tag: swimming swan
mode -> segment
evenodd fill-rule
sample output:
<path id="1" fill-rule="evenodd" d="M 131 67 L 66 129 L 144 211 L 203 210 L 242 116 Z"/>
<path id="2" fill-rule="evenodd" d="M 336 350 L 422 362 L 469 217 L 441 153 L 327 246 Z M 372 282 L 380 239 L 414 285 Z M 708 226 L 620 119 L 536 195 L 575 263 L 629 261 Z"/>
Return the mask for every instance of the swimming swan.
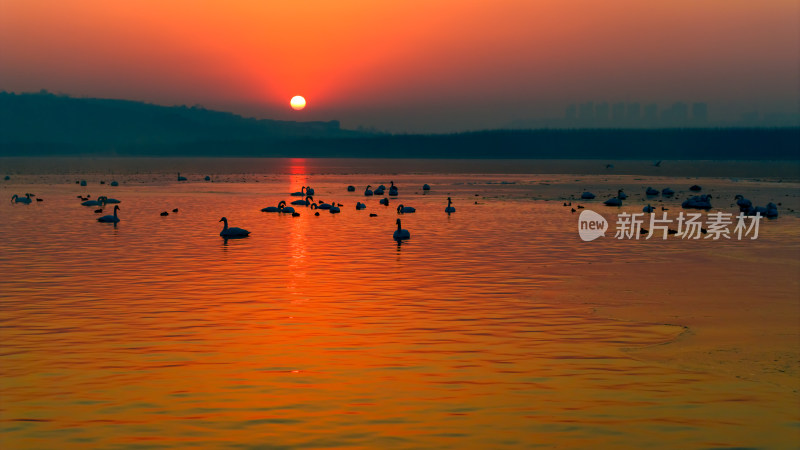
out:
<path id="1" fill-rule="evenodd" d="M 445 209 L 446 214 L 447 213 L 451 213 L 455 212 L 455 208 L 451 206 L 452 204 L 451 198 L 449 196 L 448 198 L 448 205 Z"/>
<path id="2" fill-rule="evenodd" d="M 365 196 L 372 196 L 374 191 L 370 190 L 371 185 L 368 185 L 365 190 L 364 193 Z"/>
<path id="3" fill-rule="evenodd" d="M 394 231 L 393 235 L 393 239 L 398 241 L 410 239 L 410 232 L 407 230 L 401 228 L 401 220 L 399 219 L 398 218 L 396 222 L 397 226 L 397 230 Z"/>
<path id="4" fill-rule="evenodd" d="M 108 223 L 118 223 L 120 220 L 117 215 L 117 211 L 120 209 L 118 205 L 115 205 L 113 215 L 108 215 L 100 217 L 96 220 L 99 222 Z"/>
<path id="5" fill-rule="evenodd" d="M 306 188 L 304 185 L 299 192 L 294 192 L 289 195 L 292 196 L 298 196 L 305 197 L 306 195 L 305 190 L 306 192 Z"/>
<path id="6" fill-rule="evenodd" d="M 398 204 L 397 211 L 399 213 L 413 213 L 415 212 L 415 208 L 411 207 L 407 207 L 401 204 L 399 206 Z"/>
<path id="7" fill-rule="evenodd" d="M 240 238 L 247 237 L 250 232 L 244 229 L 236 227 L 228 228 L 228 222 L 226 217 L 222 217 L 219 222 L 224 222 L 224 226 L 221 232 L 220 231 L 220 236 L 224 238 Z"/>
<path id="8" fill-rule="evenodd" d="M 25 194 L 25 197 L 21 197 L 16 194 L 14 194 L 10 200 L 14 203 L 19 203 L 30 204 L 31 202 L 30 194 Z"/>

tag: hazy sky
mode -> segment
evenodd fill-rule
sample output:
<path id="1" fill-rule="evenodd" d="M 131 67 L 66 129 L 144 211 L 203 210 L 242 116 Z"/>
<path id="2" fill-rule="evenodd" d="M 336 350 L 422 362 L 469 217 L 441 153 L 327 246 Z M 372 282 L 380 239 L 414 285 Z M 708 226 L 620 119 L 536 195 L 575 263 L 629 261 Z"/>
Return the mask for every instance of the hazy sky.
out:
<path id="1" fill-rule="evenodd" d="M 591 101 L 657 102 L 664 106 L 676 101 L 707 101 L 712 118 L 733 118 L 746 111 L 797 113 L 800 102 L 800 3 L 796 0 L 498 0 L 487 1 L 449 0 L 292 0 L 210 1 L 187 0 L 0 0 L 0 90 L 20 92 L 42 90 L 79 96 L 122 98 L 164 104 L 197 104 L 256 117 L 296 120 L 341 120 L 344 127 L 371 126 L 392 131 L 444 131 L 500 127 L 516 120 L 563 116 L 567 104 Z M 309 106 L 299 113 L 289 109 L 289 99 L 294 95 L 305 95 Z"/>

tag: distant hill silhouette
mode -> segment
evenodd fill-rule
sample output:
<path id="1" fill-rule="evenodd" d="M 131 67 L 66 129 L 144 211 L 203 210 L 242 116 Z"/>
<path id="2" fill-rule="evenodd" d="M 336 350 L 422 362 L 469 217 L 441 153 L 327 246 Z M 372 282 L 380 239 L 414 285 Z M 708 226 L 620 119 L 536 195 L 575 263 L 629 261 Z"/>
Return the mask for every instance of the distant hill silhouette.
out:
<path id="1" fill-rule="evenodd" d="M 585 129 L 495 130 L 435 135 L 387 135 L 340 129 L 339 121 L 321 122 L 297 122 L 244 118 L 234 114 L 184 106 L 169 107 L 123 100 L 76 98 L 45 93 L 17 94 L 2 92 L 0 96 L 0 156 L 90 155 L 95 156 L 186 156 L 321 157 L 437 158 L 664 159 L 800 160 L 800 128 L 644 129 Z"/>

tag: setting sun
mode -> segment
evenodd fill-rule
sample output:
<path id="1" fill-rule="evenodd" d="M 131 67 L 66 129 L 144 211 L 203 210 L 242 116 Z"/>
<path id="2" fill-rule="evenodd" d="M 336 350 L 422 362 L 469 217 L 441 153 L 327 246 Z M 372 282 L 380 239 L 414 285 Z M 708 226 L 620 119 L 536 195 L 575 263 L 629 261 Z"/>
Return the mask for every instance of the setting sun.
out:
<path id="1" fill-rule="evenodd" d="M 291 107 L 295 110 L 301 110 L 305 108 L 306 104 L 306 100 L 301 96 L 294 96 L 290 101 L 290 103 Z"/>

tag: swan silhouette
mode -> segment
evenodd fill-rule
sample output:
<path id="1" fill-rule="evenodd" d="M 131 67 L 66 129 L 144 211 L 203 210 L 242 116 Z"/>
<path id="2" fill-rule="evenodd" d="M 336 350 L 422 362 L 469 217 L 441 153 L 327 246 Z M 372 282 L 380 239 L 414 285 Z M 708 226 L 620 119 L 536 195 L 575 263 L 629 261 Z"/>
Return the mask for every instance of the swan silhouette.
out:
<path id="1" fill-rule="evenodd" d="M 341 211 L 340 207 L 338 205 L 337 207 L 335 203 L 334 204 L 333 203 L 329 209 L 330 214 L 331 213 L 340 213 Z"/>
<path id="2" fill-rule="evenodd" d="M 389 200 L 388 198 L 384 198 L 379 201 L 380 204 L 388 206 L 389 204 Z"/>
<path id="3" fill-rule="evenodd" d="M 429 186 L 426 182 L 426 184 L 424 184 L 422 188 L 424 192 L 425 191 L 429 191 L 431 189 L 430 184 Z"/>
<path id="4" fill-rule="evenodd" d="M 623 200 L 627 199 L 628 195 L 625 193 L 624 193 L 622 189 L 619 189 L 618 192 L 617 198 L 621 199 L 619 200 Z"/>
<path id="5" fill-rule="evenodd" d="M 111 181 L 110 185 L 114 187 L 118 186 L 120 184 L 116 181 L 114 180 L 112 181 Z"/>
<path id="6" fill-rule="evenodd" d="M 397 211 L 399 213 L 413 213 L 415 212 L 415 208 L 411 207 L 407 207 L 401 204 L 399 206 L 398 204 Z"/>
<path id="7" fill-rule="evenodd" d="M 306 196 L 313 196 L 315 192 L 315 190 L 309 186 L 306 186 Z"/>
<path id="8" fill-rule="evenodd" d="M 582 192 L 581 199 L 594 199 L 595 197 L 596 196 L 592 193 L 588 191 Z"/>
<path id="9" fill-rule="evenodd" d="M 222 231 L 220 232 L 220 236 L 227 239 L 230 238 L 240 238 L 247 237 L 250 232 L 244 229 L 236 227 L 228 228 L 228 221 L 226 217 L 222 217 L 219 222 L 225 222 Z"/>
<path id="10" fill-rule="evenodd" d="M 180 175 L 180 174 L 178 171 L 177 181 L 181 182 L 182 181 L 187 181 L 187 178 Z"/>
<path id="11" fill-rule="evenodd" d="M 740 211 L 744 211 L 747 209 L 752 207 L 752 202 L 748 199 L 744 198 L 741 194 L 737 194 L 733 199 L 737 200 L 737 205 L 740 209 Z"/>
<path id="12" fill-rule="evenodd" d="M 694 184 L 696 185 L 693 185 L 689 188 L 690 190 L 695 192 L 703 190 L 702 189 L 702 187 L 698 185 Z"/>
<path id="13" fill-rule="evenodd" d="M 261 212 L 280 212 L 281 208 L 281 206 L 279 202 L 279 206 L 272 206 L 266 207 L 261 209 Z M 286 203 L 282 201 L 284 204 Z"/>
<path id="14" fill-rule="evenodd" d="M 106 197 L 102 196 L 95 200 L 88 200 L 81 203 L 82 206 L 102 206 L 104 203 L 105 198 Z"/>
<path id="15" fill-rule="evenodd" d="M 398 241 L 410 239 L 410 232 L 407 230 L 401 228 L 401 220 L 397 218 L 396 222 L 397 226 L 397 230 L 394 231 L 393 235 L 393 239 Z"/>
<path id="16" fill-rule="evenodd" d="M 306 192 L 306 188 L 304 185 L 299 192 L 294 192 L 289 195 L 292 196 L 298 196 L 305 197 L 306 195 L 305 190 Z"/>
<path id="17" fill-rule="evenodd" d="M 663 197 L 672 197 L 675 193 L 675 191 L 670 188 L 664 188 L 661 193 Z"/>
<path id="18" fill-rule="evenodd" d="M 312 204 L 313 198 L 311 195 L 308 195 L 308 191 L 306 191 L 307 194 L 305 199 L 303 200 L 296 200 L 290 203 L 293 205 L 304 206 L 308 206 Z"/>
<path id="19" fill-rule="evenodd" d="M 111 198 L 105 197 L 107 196 L 103 196 L 99 198 L 102 199 L 104 203 L 109 204 L 114 204 L 121 203 L 121 201 L 117 199 Z"/>
<path id="20" fill-rule="evenodd" d="M 31 195 L 26 193 L 24 197 L 21 197 L 16 194 L 14 194 L 11 198 L 12 203 L 17 203 L 30 204 L 32 200 L 31 200 L 30 196 Z"/>
<path id="21" fill-rule="evenodd" d="M 325 203 L 324 203 L 321 199 L 317 205 L 317 208 L 326 210 L 331 208 L 332 206 L 331 204 Z"/>
<path id="22" fill-rule="evenodd" d="M 357 202 L 356 207 L 357 210 L 366 209 L 366 204 L 359 202 Z"/>
<path id="23" fill-rule="evenodd" d="M 712 208 L 710 203 L 711 195 L 700 195 L 691 197 L 682 203 L 682 208 L 687 209 L 699 209 L 708 210 Z"/>
<path id="24" fill-rule="evenodd" d="M 385 187 L 382 185 L 375 189 L 374 194 L 377 195 L 384 195 Z"/>
<path id="25" fill-rule="evenodd" d="M 350 192 L 355 192 L 355 187 L 356 186 L 350 185 L 347 187 L 347 191 Z"/>
<path id="26" fill-rule="evenodd" d="M 367 185 L 366 190 L 365 188 L 364 195 L 367 196 L 371 196 L 373 195 L 373 191 L 370 189 L 371 185 Z"/>
<path id="27" fill-rule="evenodd" d="M 389 195 L 392 196 L 397 196 L 398 194 L 398 190 L 396 186 L 395 187 L 393 181 L 390 182 Z"/>
<path id="28" fill-rule="evenodd" d="M 643 208 L 643 212 L 648 213 L 652 213 L 655 211 L 655 207 L 650 206 L 649 204 Z"/>
<path id="29" fill-rule="evenodd" d="M 100 217 L 96 220 L 99 222 L 108 223 L 118 223 L 120 220 L 117 215 L 117 211 L 120 209 L 118 205 L 115 205 L 113 213 L 113 215 L 108 215 Z"/>
<path id="30" fill-rule="evenodd" d="M 452 202 L 450 197 L 448 197 L 448 205 L 445 209 L 445 212 L 449 214 L 455 212 L 455 208 L 453 207 L 452 206 Z"/>
<path id="31" fill-rule="evenodd" d="M 659 195 L 659 191 L 651 187 L 648 187 L 646 190 L 646 195 L 649 196 L 657 196 Z"/>
<path id="32" fill-rule="evenodd" d="M 292 207 L 288 207 L 287 208 L 286 203 L 283 199 L 279 204 L 278 206 L 280 214 L 281 213 L 294 213 L 295 211 L 296 210 Z"/>
<path id="33" fill-rule="evenodd" d="M 603 203 L 607 206 L 618 206 L 616 207 L 622 206 L 622 200 L 617 197 L 612 197 Z"/>

